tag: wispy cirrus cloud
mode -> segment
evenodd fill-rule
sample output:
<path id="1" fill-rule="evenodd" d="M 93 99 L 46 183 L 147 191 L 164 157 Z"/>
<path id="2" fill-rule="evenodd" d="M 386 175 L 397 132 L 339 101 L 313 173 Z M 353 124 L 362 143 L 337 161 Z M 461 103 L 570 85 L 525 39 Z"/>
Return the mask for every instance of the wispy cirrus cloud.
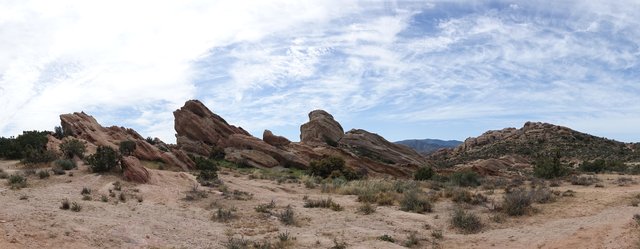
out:
<path id="1" fill-rule="evenodd" d="M 391 139 L 430 137 L 463 139 L 486 130 L 519 125 L 528 120 L 553 122 L 596 134 L 626 141 L 640 141 L 637 131 L 640 102 L 636 101 L 640 91 L 640 19 L 634 16 L 640 11 L 640 5 L 634 1 L 602 2 L 598 1 L 526 2 L 496 1 L 487 3 L 456 1 L 404 2 L 285 2 L 271 1 L 231 3 L 200 1 L 184 3 L 162 2 L 119 3 L 106 5 L 68 1 L 69 8 L 56 4 L 35 1 L 1 6 L 0 24 L 2 35 L 13 38 L 0 43 L 0 50 L 9 56 L 0 59 L 1 130 L 6 136 L 25 129 L 52 127 L 57 114 L 81 109 L 94 114 L 107 123 L 132 126 L 142 133 L 172 141 L 173 127 L 171 112 L 189 98 L 200 98 L 217 113 L 257 135 L 268 128 L 295 140 L 309 110 L 321 108 L 333 113 L 345 128 L 356 127 L 375 131 Z"/>

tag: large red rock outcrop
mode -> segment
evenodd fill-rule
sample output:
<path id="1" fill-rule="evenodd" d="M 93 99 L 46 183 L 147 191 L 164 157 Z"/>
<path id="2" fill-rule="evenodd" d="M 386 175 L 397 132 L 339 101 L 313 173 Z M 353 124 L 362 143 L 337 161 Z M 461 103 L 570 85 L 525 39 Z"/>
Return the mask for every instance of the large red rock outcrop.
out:
<path id="1" fill-rule="evenodd" d="M 213 147 L 217 146 L 219 147 L 227 141 L 229 136 L 233 134 L 240 134 L 250 136 L 250 134 L 241 128 L 230 125 L 222 118 L 212 112 L 198 100 L 189 100 L 179 109 L 173 112 L 175 118 L 174 123 L 174 127 L 177 133 L 176 135 L 178 147 L 186 152 L 204 155 L 208 155 Z"/>
<path id="2" fill-rule="evenodd" d="M 315 110 L 309 113 L 309 121 L 300 127 L 301 132 L 300 137 L 302 143 L 314 146 L 330 145 L 335 146 L 344 135 L 344 131 L 341 125 L 336 121 L 332 115 L 323 110 Z"/>
<path id="3" fill-rule="evenodd" d="M 353 152 L 361 157 L 365 157 L 385 163 L 390 164 L 413 165 L 422 165 L 426 162 L 424 157 L 412 149 L 406 146 L 392 143 L 377 134 L 360 129 L 353 129 L 348 132 L 342 138 L 339 143 L 341 147 Z"/>
<path id="4" fill-rule="evenodd" d="M 86 142 L 88 149 L 88 153 L 93 153 L 96 146 L 109 146 L 117 150 L 121 141 L 134 141 L 136 144 L 136 148 L 132 155 L 140 159 L 152 161 L 156 160 L 161 161 L 167 164 L 179 167 L 185 170 L 194 168 L 195 164 L 192 160 L 185 156 L 176 156 L 172 151 L 164 152 L 157 147 L 150 144 L 140 135 L 135 130 L 127 128 L 114 126 L 108 127 L 103 127 L 91 116 L 83 112 L 77 113 L 60 115 L 61 123 L 64 133 L 69 137 L 78 139 Z"/>

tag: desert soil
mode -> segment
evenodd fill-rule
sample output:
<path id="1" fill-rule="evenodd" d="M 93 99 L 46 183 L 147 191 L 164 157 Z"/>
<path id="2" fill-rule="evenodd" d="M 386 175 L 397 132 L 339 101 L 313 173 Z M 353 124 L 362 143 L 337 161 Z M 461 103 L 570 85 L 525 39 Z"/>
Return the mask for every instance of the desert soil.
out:
<path id="1" fill-rule="evenodd" d="M 640 209 L 630 205 L 632 199 L 640 193 L 640 184 L 616 185 L 617 175 L 598 175 L 604 188 L 571 185 L 566 182 L 553 190 L 564 191 L 570 189 L 576 192 L 574 197 L 562 197 L 550 204 L 536 204 L 534 213 L 521 217 L 508 217 L 501 223 L 492 222 L 493 213 L 483 206 L 470 206 L 469 210 L 479 215 L 486 227 L 478 234 L 463 234 L 450 226 L 450 216 L 453 205 L 450 200 L 442 198 L 436 203 L 432 213 L 419 214 L 400 211 L 398 206 L 379 206 L 374 214 L 366 215 L 357 212 L 360 203 L 356 202 L 356 196 L 322 193 L 318 188 L 308 189 L 301 183 L 278 183 L 272 180 L 256 179 L 229 169 L 223 169 L 219 176 L 230 191 L 243 191 L 252 195 L 250 200 L 227 198 L 216 188 L 198 187 L 208 195 L 200 200 L 186 200 L 185 196 L 196 184 L 195 177 L 189 173 L 151 170 L 152 182 L 148 184 L 136 184 L 124 182 L 117 175 L 109 174 L 102 175 L 89 173 L 85 166 L 71 171 L 73 175 L 53 175 L 41 180 L 36 175 L 28 176 L 28 187 L 17 190 L 10 189 L 6 180 L 0 180 L 0 248 L 223 248 L 229 236 L 256 241 L 277 241 L 278 234 L 287 232 L 296 238 L 288 248 L 328 248 L 334 245 L 334 241 L 345 242 L 349 248 L 401 248 L 408 235 L 414 232 L 419 240 L 418 248 L 638 248 L 640 231 L 633 217 Z M 296 215 L 297 224 L 290 226 L 282 225 L 274 215 L 265 215 L 254 210 L 257 205 L 268 203 L 272 200 L 276 203 L 275 213 L 281 211 L 290 204 Z M 329 197 L 344 207 L 343 211 L 303 207 L 305 197 L 316 199 Z M 235 209 L 238 217 L 226 223 L 210 219 L 219 208 Z M 0 168 L 10 174 L 23 170 L 17 161 L 0 161 Z M 60 209 L 62 199 L 80 204 L 82 208 L 79 212 Z M 92 200 L 82 200 L 81 189 L 90 187 Z M 500 190 L 491 195 L 479 188 L 482 192 L 495 201 L 501 200 Z M 382 241 L 377 238 L 386 234 L 396 239 L 396 243 Z M 432 235 L 433 230 L 442 230 L 443 239 L 434 239 Z M 115 181 L 122 181 L 122 190 L 113 190 Z M 118 201 L 120 192 L 128 197 L 126 202 Z M 107 202 L 101 201 L 103 194 L 109 198 Z M 109 196 L 111 190 L 116 197 Z"/>

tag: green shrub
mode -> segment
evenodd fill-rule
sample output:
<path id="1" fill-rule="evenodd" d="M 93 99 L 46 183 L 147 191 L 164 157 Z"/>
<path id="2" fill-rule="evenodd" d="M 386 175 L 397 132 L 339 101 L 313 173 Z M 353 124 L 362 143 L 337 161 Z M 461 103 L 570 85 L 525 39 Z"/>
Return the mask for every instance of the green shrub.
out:
<path id="1" fill-rule="evenodd" d="M 80 158 L 84 158 L 84 154 L 86 151 L 86 147 L 85 143 L 84 143 L 79 140 L 75 139 L 71 139 L 66 141 L 65 141 L 59 145 L 60 150 L 63 154 L 63 157 L 68 159 L 72 159 L 74 156 L 78 156 Z"/>
<path id="2" fill-rule="evenodd" d="M 63 199 L 62 202 L 60 209 L 66 210 L 70 209 L 70 203 L 68 199 Z"/>
<path id="3" fill-rule="evenodd" d="M 44 179 L 50 177 L 50 175 L 48 171 L 46 170 L 39 170 L 41 171 L 37 171 L 39 172 L 37 173 L 40 179 Z"/>
<path id="4" fill-rule="evenodd" d="M 121 141 L 119 144 L 119 150 L 122 155 L 127 156 L 132 155 L 136 148 L 136 144 L 135 141 L 127 140 L 125 141 Z"/>
<path id="5" fill-rule="evenodd" d="M 87 187 L 83 187 L 82 192 L 81 190 L 81 195 L 90 195 L 91 193 L 91 189 Z"/>
<path id="6" fill-rule="evenodd" d="M 264 204 L 260 204 L 254 208 L 256 212 L 263 213 L 270 213 L 271 211 L 271 209 L 275 208 L 275 202 L 273 199 L 270 203 Z"/>
<path id="7" fill-rule="evenodd" d="M 0 157 L 13 160 L 22 159 L 27 158 L 27 153 L 31 153 L 31 158 L 24 163 L 31 163 L 48 162 L 40 160 L 52 154 L 45 154 L 48 137 L 49 132 L 45 131 L 23 131 L 23 133 L 16 138 L 0 138 Z"/>
<path id="8" fill-rule="evenodd" d="M 588 186 L 593 184 L 599 182 L 599 180 L 597 177 L 591 176 L 577 176 L 573 175 L 569 180 L 572 185 L 577 185 Z"/>
<path id="9" fill-rule="evenodd" d="M 382 241 L 392 242 L 390 243 L 395 243 L 395 239 L 393 239 L 393 237 L 389 235 L 385 234 L 377 238 Z"/>
<path id="10" fill-rule="evenodd" d="M 414 174 L 414 179 L 420 181 L 429 180 L 433 177 L 434 173 L 434 170 L 429 166 L 422 166 L 424 167 L 420 167 Z"/>
<path id="11" fill-rule="evenodd" d="M 503 211 L 507 214 L 511 216 L 520 216 L 526 214 L 529 210 L 533 201 L 532 193 L 524 189 L 520 188 L 505 194 L 503 203 L 501 207 Z"/>
<path id="12" fill-rule="evenodd" d="M 344 159 L 334 156 L 329 156 L 319 160 L 315 160 L 311 161 L 310 166 L 309 172 L 311 175 L 318 176 L 324 178 L 334 178 L 343 177 L 348 180 L 353 180 L 361 178 L 358 174 L 346 168 Z"/>
<path id="13" fill-rule="evenodd" d="M 75 162 L 71 160 L 67 159 L 59 159 L 54 162 L 55 165 L 64 170 L 70 170 L 76 167 Z"/>
<path id="14" fill-rule="evenodd" d="M 58 139 L 62 139 L 64 138 L 64 134 L 63 129 L 61 126 L 55 126 L 54 128 L 54 132 L 53 136 L 57 138 Z"/>
<path id="15" fill-rule="evenodd" d="M 461 209 L 456 209 L 452 215 L 451 222 L 452 226 L 459 229 L 464 233 L 477 233 L 483 228 L 483 224 L 478 216 L 472 213 L 468 213 Z"/>
<path id="16" fill-rule="evenodd" d="M 547 179 L 551 179 L 559 177 L 564 176 L 568 173 L 568 168 L 561 163 L 559 153 L 555 153 L 557 154 L 553 157 L 549 158 L 550 157 L 543 157 L 538 159 L 534 164 L 534 176 Z"/>
<path id="17" fill-rule="evenodd" d="M 156 143 L 154 139 L 150 137 L 147 137 L 145 140 L 146 142 L 152 145 L 155 145 Z"/>
<path id="18" fill-rule="evenodd" d="M 456 172 L 451 175 L 449 179 L 449 180 L 453 185 L 465 187 L 475 187 L 480 185 L 481 184 L 480 177 L 476 172 L 470 171 L 459 171 L 461 172 Z"/>
<path id="19" fill-rule="evenodd" d="M 400 210 L 405 211 L 418 213 L 431 212 L 432 210 L 432 205 L 430 201 L 426 197 L 421 195 L 418 191 L 409 191 L 404 193 L 402 200 L 400 202 Z"/>
<path id="20" fill-rule="evenodd" d="M 8 183 L 12 189 L 18 189 L 23 188 L 27 186 L 27 180 L 25 177 L 16 174 L 14 175 L 9 176 Z"/>
<path id="21" fill-rule="evenodd" d="M 65 171 L 63 169 L 56 167 L 52 169 L 52 172 L 56 175 L 64 175 L 65 173 Z"/>
<path id="22" fill-rule="evenodd" d="M 111 170 L 117 166 L 119 162 L 119 158 L 120 158 L 118 154 L 115 150 L 110 147 L 106 146 L 98 146 L 95 154 L 91 155 L 86 159 L 92 172 L 106 172 Z"/>

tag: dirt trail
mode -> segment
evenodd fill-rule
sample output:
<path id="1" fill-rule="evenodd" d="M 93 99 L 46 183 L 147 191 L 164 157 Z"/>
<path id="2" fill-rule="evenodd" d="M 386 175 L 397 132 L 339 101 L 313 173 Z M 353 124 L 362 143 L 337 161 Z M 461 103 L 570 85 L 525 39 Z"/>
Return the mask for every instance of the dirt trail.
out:
<path id="1" fill-rule="evenodd" d="M 122 192 L 114 190 L 113 183 L 121 179 L 115 175 L 99 175 L 87 173 L 85 168 L 70 171 L 75 175 L 54 175 L 42 180 L 34 176 L 28 176 L 29 187 L 18 190 L 9 190 L 5 180 L 0 180 L 0 248 L 222 248 L 229 235 L 257 241 L 276 241 L 279 233 L 288 232 L 296 238 L 291 248 L 329 248 L 335 240 L 347 242 L 349 248 L 400 248 L 410 233 L 415 232 L 421 243 L 415 248 L 432 248 L 432 231 L 442 229 L 444 238 L 436 242 L 440 248 L 638 248 L 640 230 L 632 218 L 640 209 L 630 205 L 631 198 L 640 192 L 640 185 L 617 186 L 614 182 L 619 176 L 612 175 L 598 176 L 604 180 L 605 188 L 596 188 L 592 186 L 572 186 L 567 183 L 554 189 L 561 191 L 571 189 L 576 192 L 575 197 L 564 197 L 551 204 L 537 205 L 538 212 L 529 216 L 510 218 L 500 224 L 492 222 L 489 218 L 492 214 L 483 207 L 475 206 L 469 210 L 479 214 L 487 227 L 479 234 L 463 235 L 449 226 L 449 216 L 453 205 L 448 199 L 442 199 L 435 204 L 433 213 L 419 214 L 400 211 L 397 206 L 379 207 L 371 216 L 357 213 L 359 204 L 354 196 L 321 193 L 319 189 L 306 189 L 302 183 L 278 183 L 270 180 L 254 179 L 225 169 L 219 176 L 228 188 L 252 194 L 251 200 L 237 200 L 224 196 L 218 190 L 199 187 L 207 192 L 206 198 L 191 201 L 185 200 L 186 192 L 192 189 L 196 179 L 190 173 L 150 170 L 153 181 L 149 184 L 138 185 L 123 182 Z M 298 221 L 297 226 L 283 226 L 273 214 L 266 216 L 255 211 L 255 206 L 272 201 L 276 203 L 275 214 L 291 204 Z M 303 208 L 305 197 L 314 199 L 330 197 L 344 207 L 343 211 Z M 238 217 L 227 224 L 210 220 L 218 208 L 235 209 Z M 60 209 L 61 200 L 66 198 L 83 206 L 80 212 Z M 0 168 L 11 173 L 19 169 L 16 161 L 0 161 Z M 82 187 L 92 188 L 91 200 L 82 200 Z M 376 239 L 383 234 L 391 235 L 397 243 L 386 242 Z M 117 201 L 121 192 L 127 196 L 127 202 Z M 101 201 L 103 195 L 107 196 L 108 202 Z M 137 201 L 138 196 L 142 197 L 142 202 Z"/>

